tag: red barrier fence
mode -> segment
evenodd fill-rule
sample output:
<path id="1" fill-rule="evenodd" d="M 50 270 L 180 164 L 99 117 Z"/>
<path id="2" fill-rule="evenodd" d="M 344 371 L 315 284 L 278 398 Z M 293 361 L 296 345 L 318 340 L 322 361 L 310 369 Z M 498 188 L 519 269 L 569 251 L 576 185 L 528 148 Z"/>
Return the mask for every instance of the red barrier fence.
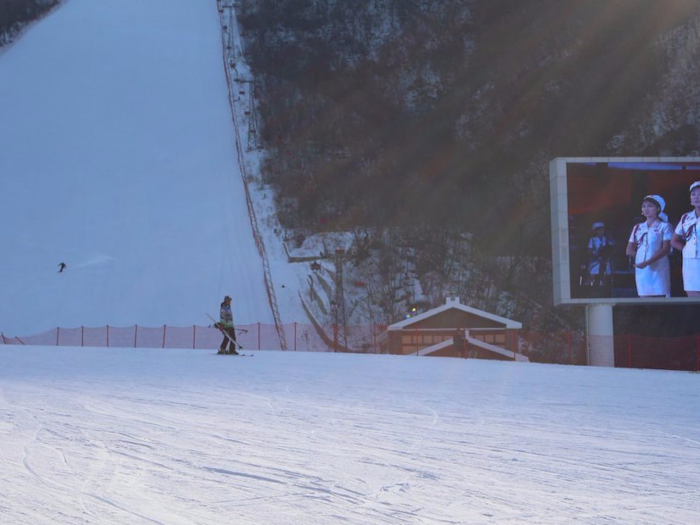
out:
<path id="1" fill-rule="evenodd" d="M 676 370 L 700 371 L 700 334 L 691 336 L 672 338 L 656 338 L 633 335 L 625 335 L 615 336 L 615 357 L 617 366 L 636 368 L 650 368 Z M 595 340 L 590 343 L 595 345 Z"/>
<path id="2" fill-rule="evenodd" d="M 587 339 L 584 333 L 571 331 L 554 333 L 519 331 L 518 336 L 518 344 L 519 352 L 527 356 L 533 361 L 566 364 L 586 365 L 589 347 L 593 351 L 596 347 L 609 348 L 612 341 L 614 352 L 615 367 L 693 371 L 700 372 L 700 334 L 673 338 L 649 337 L 631 334 L 608 337 L 604 336 L 593 336 Z"/>
<path id="3" fill-rule="evenodd" d="M 138 348 L 172 348 L 215 349 L 222 343 L 222 334 L 218 329 L 206 326 L 175 327 L 165 325 L 157 328 L 138 326 L 118 327 L 108 326 L 96 328 L 85 327 L 71 328 L 56 328 L 36 335 L 17 337 L 10 337 L 0 334 L 0 344 L 9 345 L 63 346 Z M 322 337 L 312 324 L 291 323 L 280 326 L 286 335 L 287 351 L 309 351 L 330 352 L 334 351 L 334 343 L 327 337 Z M 277 326 L 257 323 L 255 324 L 237 326 L 237 340 L 245 349 L 258 350 L 284 350 L 281 345 Z M 346 340 L 351 351 L 362 353 L 378 353 L 377 336 L 385 327 L 381 325 L 365 325 L 361 326 L 348 326 L 342 344 Z M 333 326 L 321 327 L 328 334 L 333 334 Z"/>
<path id="4" fill-rule="evenodd" d="M 217 349 L 223 337 L 217 329 L 205 326 L 175 327 L 171 326 L 151 327 L 136 326 L 128 327 L 101 327 L 57 328 L 35 335 L 20 337 L 10 337 L 0 334 L 0 345 L 75 346 L 96 347 Z M 655 338 L 633 335 L 612 336 L 617 367 L 700 371 L 700 334 L 675 338 Z M 378 341 L 380 335 L 385 329 L 386 325 L 368 325 L 348 326 L 342 333 L 342 327 L 322 326 L 323 336 L 310 324 L 291 323 L 282 325 L 290 351 L 380 353 Z M 565 364 L 587 365 L 588 348 L 603 345 L 609 347 L 611 337 L 598 336 L 588 340 L 581 332 L 534 332 L 521 330 L 517 334 L 518 352 L 529 357 L 531 361 Z M 239 326 L 237 339 L 246 350 L 282 350 L 277 326 L 258 323 Z M 338 348 L 334 343 L 334 333 L 339 333 Z"/>

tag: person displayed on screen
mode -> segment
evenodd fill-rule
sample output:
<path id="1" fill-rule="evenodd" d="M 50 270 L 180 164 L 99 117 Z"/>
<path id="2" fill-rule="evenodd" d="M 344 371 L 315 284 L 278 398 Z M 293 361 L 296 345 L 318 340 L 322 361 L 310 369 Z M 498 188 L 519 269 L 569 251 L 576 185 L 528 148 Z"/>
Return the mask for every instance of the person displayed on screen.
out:
<path id="1" fill-rule="evenodd" d="M 593 234 L 589 239 L 587 248 L 589 257 L 588 267 L 589 281 L 590 285 L 595 286 L 602 286 L 609 280 L 612 273 L 612 261 L 613 251 L 616 244 L 613 238 L 606 234 L 605 224 L 601 222 L 596 222 L 591 227 Z"/>
<path id="2" fill-rule="evenodd" d="M 689 297 L 696 297 L 700 296 L 700 248 L 698 242 L 698 235 L 697 230 L 700 217 L 700 181 L 697 181 L 690 185 L 690 203 L 694 210 L 684 214 L 681 218 L 676 228 L 671 241 L 671 245 L 676 249 L 682 252 L 683 258 L 682 269 L 684 289 Z"/>
<path id="3" fill-rule="evenodd" d="M 646 220 L 633 228 L 627 247 L 626 254 L 634 259 L 636 286 L 639 297 L 670 297 L 670 263 L 668 257 L 671 247 L 671 242 L 673 231 L 663 211 L 665 207 L 665 201 L 660 195 L 647 195 L 643 200 L 641 208 L 642 214 Z"/>

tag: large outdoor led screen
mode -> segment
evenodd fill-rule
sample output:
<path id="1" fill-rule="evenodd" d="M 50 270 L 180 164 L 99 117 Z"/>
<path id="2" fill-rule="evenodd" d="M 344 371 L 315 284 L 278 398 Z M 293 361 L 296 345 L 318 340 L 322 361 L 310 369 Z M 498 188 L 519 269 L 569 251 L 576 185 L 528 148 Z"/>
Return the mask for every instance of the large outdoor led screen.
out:
<path id="1" fill-rule="evenodd" d="M 555 304 L 574 303 L 673 303 L 700 302 L 700 248 L 695 223 L 700 211 L 700 158 L 674 158 L 557 158 L 550 162 L 554 289 Z M 691 204 L 691 185 L 699 182 L 695 204 Z"/>

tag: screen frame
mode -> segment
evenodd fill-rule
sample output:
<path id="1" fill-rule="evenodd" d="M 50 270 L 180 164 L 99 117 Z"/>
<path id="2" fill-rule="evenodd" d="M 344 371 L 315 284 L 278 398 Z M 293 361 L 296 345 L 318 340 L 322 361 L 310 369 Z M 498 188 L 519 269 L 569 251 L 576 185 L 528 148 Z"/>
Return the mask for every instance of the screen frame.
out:
<path id="1" fill-rule="evenodd" d="M 549 162 L 552 257 L 553 297 L 555 306 L 577 304 L 585 305 L 592 304 L 604 304 L 655 305 L 700 304 L 700 297 L 633 298 L 620 297 L 612 298 L 571 298 L 570 247 L 569 214 L 567 176 L 567 163 L 669 163 L 700 162 L 700 157 L 556 157 Z"/>

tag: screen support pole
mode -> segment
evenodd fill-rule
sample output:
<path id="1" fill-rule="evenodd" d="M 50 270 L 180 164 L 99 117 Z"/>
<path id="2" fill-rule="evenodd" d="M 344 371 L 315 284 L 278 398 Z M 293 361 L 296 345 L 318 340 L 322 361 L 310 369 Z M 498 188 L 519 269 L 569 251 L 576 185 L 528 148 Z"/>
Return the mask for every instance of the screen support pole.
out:
<path id="1" fill-rule="evenodd" d="M 586 306 L 586 320 L 588 363 L 591 366 L 615 367 L 614 352 L 613 304 L 590 304 Z"/>

